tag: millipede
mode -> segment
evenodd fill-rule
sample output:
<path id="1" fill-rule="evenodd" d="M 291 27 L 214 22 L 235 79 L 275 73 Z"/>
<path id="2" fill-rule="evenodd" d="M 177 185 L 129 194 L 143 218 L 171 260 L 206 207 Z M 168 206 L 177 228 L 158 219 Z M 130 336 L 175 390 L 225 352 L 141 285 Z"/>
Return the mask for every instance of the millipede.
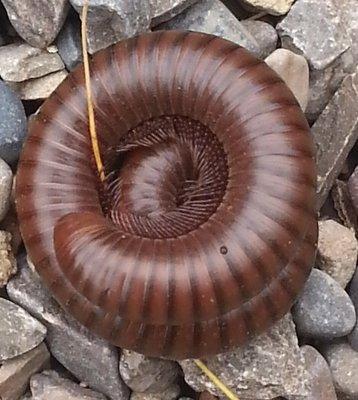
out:
<path id="1" fill-rule="evenodd" d="M 30 123 L 28 136 L 19 161 L 16 188 L 16 203 L 21 231 L 27 251 L 39 274 L 58 302 L 83 325 L 117 346 L 149 355 L 177 359 L 207 357 L 244 344 L 254 336 L 263 332 L 287 313 L 308 277 L 314 261 L 317 237 L 315 205 L 316 174 L 313 142 L 307 122 L 294 96 L 277 74 L 243 48 L 227 40 L 203 33 L 175 31 L 157 31 L 124 40 L 94 55 L 90 65 L 94 108 L 99 144 L 105 167 L 106 180 L 102 183 L 94 166 L 89 134 L 83 66 L 78 66 L 45 102 Z"/>

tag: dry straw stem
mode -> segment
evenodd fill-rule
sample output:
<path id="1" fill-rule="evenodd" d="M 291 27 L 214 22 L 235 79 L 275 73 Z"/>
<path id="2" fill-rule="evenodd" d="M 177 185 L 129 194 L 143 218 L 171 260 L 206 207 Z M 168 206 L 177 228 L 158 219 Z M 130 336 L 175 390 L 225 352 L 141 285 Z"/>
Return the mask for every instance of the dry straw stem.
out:
<path id="1" fill-rule="evenodd" d="M 102 183 L 105 179 L 105 177 L 96 130 L 92 97 L 89 64 L 87 48 L 87 24 L 88 4 L 88 0 L 86 0 L 83 5 L 82 14 L 81 32 L 82 46 L 85 79 L 87 103 L 89 124 L 89 129 L 93 152 L 95 159 L 97 169 Z M 213 372 L 211 372 L 208 368 L 201 360 L 193 360 L 197 366 L 213 383 L 216 387 L 224 393 L 229 400 L 240 400 Z"/>
<path id="2" fill-rule="evenodd" d="M 200 360 L 193 360 L 194 362 L 197 366 L 212 382 L 229 400 L 240 400 L 238 396 L 231 391 L 210 369 Z"/>
<path id="3" fill-rule="evenodd" d="M 105 179 L 104 169 L 103 167 L 98 140 L 96 130 L 92 97 L 90 77 L 90 73 L 88 56 L 87 45 L 87 24 L 88 4 L 88 0 L 86 0 L 83 5 L 82 14 L 81 33 L 84 70 L 87 102 L 89 125 L 89 129 L 93 152 L 95 158 L 96 166 L 102 183 Z"/>

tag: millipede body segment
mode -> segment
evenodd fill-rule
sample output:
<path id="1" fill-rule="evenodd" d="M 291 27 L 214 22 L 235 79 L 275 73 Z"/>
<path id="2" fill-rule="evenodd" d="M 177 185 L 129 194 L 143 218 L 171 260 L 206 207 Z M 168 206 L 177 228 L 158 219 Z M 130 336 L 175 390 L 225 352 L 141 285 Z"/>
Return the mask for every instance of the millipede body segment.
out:
<path id="1" fill-rule="evenodd" d="M 16 200 L 21 230 L 27 250 L 40 275 L 60 304 L 86 326 L 114 344 L 149 355 L 178 359 L 212 355 L 245 343 L 254 335 L 263 332 L 288 311 L 308 276 L 314 259 L 317 230 L 315 211 L 315 190 L 316 178 L 313 143 L 307 123 L 293 95 L 278 76 L 265 64 L 234 43 L 210 35 L 190 32 L 169 31 L 145 34 L 119 43 L 96 54 L 91 64 L 91 78 L 98 139 L 108 178 L 102 185 L 94 166 L 88 127 L 83 67 L 78 67 L 47 100 L 33 119 L 19 165 L 16 190 Z"/>

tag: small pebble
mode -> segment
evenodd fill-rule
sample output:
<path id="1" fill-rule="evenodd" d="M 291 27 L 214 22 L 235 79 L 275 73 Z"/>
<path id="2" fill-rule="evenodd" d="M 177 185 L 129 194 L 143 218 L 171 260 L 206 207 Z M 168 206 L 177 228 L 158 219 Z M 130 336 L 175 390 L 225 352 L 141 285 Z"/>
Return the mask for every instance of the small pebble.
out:
<path id="1" fill-rule="evenodd" d="M 304 356 L 306 364 L 306 367 L 309 373 L 310 379 L 310 390 L 308 396 L 306 400 L 337 400 L 337 398 L 334 387 L 330 370 L 328 364 L 324 358 L 315 348 L 311 346 L 306 345 L 301 347 L 301 351 Z"/>
<path id="2" fill-rule="evenodd" d="M 323 353 L 330 367 L 335 387 L 338 395 L 344 395 L 346 400 L 354 400 L 358 399 L 358 352 L 353 350 L 347 343 L 339 343 L 328 346 Z"/>
<path id="3" fill-rule="evenodd" d="M 356 322 L 356 315 L 354 307 L 348 295 L 338 283 L 326 273 L 317 269 L 313 269 L 308 280 L 305 285 L 303 290 L 293 308 L 293 315 L 299 335 L 306 337 L 321 339 L 331 339 L 344 336 L 351 332 Z"/>
<path id="4" fill-rule="evenodd" d="M 130 399 L 131 400 L 176 400 L 178 397 L 180 393 L 180 387 L 177 385 L 172 385 L 160 393 L 155 394 L 151 393 L 144 393 L 132 392 Z"/>
<path id="5" fill-rule="evenodd" d="M 350 280 L 351 280 L 356 268 L 358 251 L 358 243 L 353 230 L 351 230 L 333 220 L 318 221 L 319 231 L 317 266 L 328 274 L 334 279 L 344 288 L 345 288 Z"/>
<path id="6" fill-rule="evenodd" d="M 45 99 L 51 95 L 52 93 L 67 76 L 67 70 L 63 70 L 61 71 L 55 72 L 42 77 L 37 78 L 28 80 L 23 82 L 8 82 L 8 84 L 19 96 L 23 100 L 34 100 Z"/>
<path id="7" fill-rule="evenodd" d="M 188 7 L 201 0 L 149 0 L 151 9 L 151 26 L 154 27 L 163 22 L 167 21 L 171 19 L 182 12 Z"/>
<path id="8" fill-rule="evenodd" d="M 0 368 L 0 395 L 3 400 L 16 400 L 27 391 L 30 377 L 49 365 L 50 355 L 44 342 L 37 347 L 24 354 L 10 360 L 5 361 Z M 47 399 L 50 400 L 56 400 L 54 399 Z"/>
<path id="9" fill-rule="evenodd" d="M 357 268 L 354 275 L 349 287 L 349 294 L 352 301 L 355 307 L 355 309 L 358 316 L 358 268 Z M 349 334 L 348 338 L 350 345 L 351 343 L 352 348 L 358 352 L 358 320 L 352 332 Z"/>
<path id="10" fill-rule="evenodd" d="M 32 376 L 30 382 L 30 386 L 32 394 L 34 400 L 106 400 L 105 396 L 90 389 L 84 388 L 68 379 L 62 378 L 56 371 L 48 370 L 42 373 Z"/>
<path id="11" fill-rule="evenodd" d="M 305 58 L 290 51 L 285 49 L 277 49 L 264 60 L 283 80 L 291 90 L 295 96 L 303 111 L 305 111 L 308 102 L 309 86 L 309 69 L 308 64 Z"/>
<path id="12" fill-rule="evenodd" d="M 56 46 L 57 44 L 59 54 L 65 65 L 68 70 L 71 71 L 82 61 L 81 33 L 80 22 L 78 18 L 71 17 L 67 20 L 56 41 Z"/>
<path id="13" fill-rule="evenodd" d="M 123 350 L 120 359 L 119 369 L 123 380 L 133 391 L 138 392 L 152 393 L 156 394 L 161 393 L 167 389 L 177 378 L 179 374 L 179 370 L 178 366 L 175 362 L 167 360 L 154 358 L 150 358 L 136 352 L 127 350 Z"/>
<path id="14" fill-rule="evenodd" d="M 57 35 L 64 21 L 69 8 L 67 0 L 48 0 L 44 1 L 30 0 L 1 0 L 6 10 L 11 23 L 22 38 L 34 47 L 44 48 L 51 44 Z"/>
<path id="15" fill-rule="evenodd" d="M 24 310 L 15 304 L 3 298 L 0 298 L 0 361 L 2 361 L 16 357 L 38 346 L 44 339 L 46 335 L 46 328 L 39 322 Z"/>
<path id="16" fill-rule="evenodd" d="M 13 164 L 17 161 L 24 140 L 27 132 L 27 122 L 24 108 L 20 100 L 13 90 L 0 80 L 0 156 L 6 163 Z"/>
<path id="17" fill-rule="evenodd" d="M 178 15 L 166 23 L 159 25 L 157 29 L 164 30 L 182 29 L 184 30 L 197 31 L 215 35 L 239 44 L 258 56 L 260 56 L 264 50 L 261 50 L 260 45 L 263 41 L 256 40 L 252 33 L 241 23 L 221 1 L 217 0 L 203 0 L 186 9 L 183 13 Z"/>
<path id="18" fill-rule="evenodd" d="M 12 188 L 13 176 L 11 168 L 7 164 L 7 163 L 0 158 L 0 221 L 2 221 L 6 214 L 9 208 L 10 204 L 10 200 Z"/>
<path id="19" fill-rule="evenodd" d="M 340 11 L 340 6 L 333 0 L 297 0 L 293 5 L 290 11 L 287 15 L 277 26 L 278 31 L 282 42 L 282 47 L 292 50 L 297 53 L 303 54 L 313 68 L 319 70 L 323 70 L 332 63 L 350 47 L 350 42 L 346 35 L 345 29 L 341 22 Z"/>
<path id="20" fill-rule="evenodd" d="M 253 20 L 244 20 L 240 21 L 242 26 L 247 29 L 248 33 L 251 34 L 254 39 L 257 43 L 259 51 L 255 55 L 262 59 L 266 57 L 274 51 L 277 45 L 278 35 L 274 27 L 266 22 Z"/>
<path id="21" fill-rule="evenodd" d="M 59 306 L 45 287 L 36 273 L 30 270 L 25 258 L 22 254 L 18 259 L 19 267 L 19 272 L 8 284 L 6 288 L 10 299 L 25 309 L 46 326 L 48 330 L 46 341 L 53 356 L 80 381 L 85 382 L 93 389 L 108 396 L 110 400 L 127 400 L 130 392 L 121 379 L 118 372 L 118 349 L 90 332 L 76 321 Z"/>
<path id="22" fill-rule="evenodd" d="M 352 202 L 357 214 L 358 214 L 358 166 L 357 166 L 354 171 L 352 175 L 350 176 L 348 185 L 349 187 L 349 191 Z"/>
<path id="23" fill-rule="evenodd" d="M 243 4 L 249 7 L 250 10 L 259 11 L 264 11 L 273 15 L 282 15 L 287 13 L 290 9 L 294 1 L 295 0 L 242 0 Z"/>
<path id="24" fill-rule="evenodd" d="M 272 399 L 279 396 L 298 398 L 304 398 L 308 393 L 307 383 L 308 377 L 303 356 L 299 348 L 294 324 L 290 314 L 288 314 L 266 332 L 255 338 L 244 347 L 239 347 L 228 352 L 211 357 L 205 360 L 208 367 L 215 374 L 241 399 Z M 191 360 L 183 360 L 179 362 L 183 370 L 186 382 L 197 392 L 208 391 L 214 395 L 222 396 L 221 392 L 200 370 Z"/>
<path id="25" fill-rule="evenodd" d="M 9 280 L 11 276 L 15 274 L 17 270 L 17 263 L 11 248 L 11 234 L 4 231 L 0 231 L 0 288 L 5 286 Z"/>
<path id="26" fill-rule="evenodd" d="M 89 2 L 88 17 L 88 49 L 91 54 L 109 46 L 123 39 L 134 36 L 142 32 L 149 31 L 151 16 L 151 9 L 149 0 L 136 0 L 124 1 L 102 0 L 92 0 Z M 70 0 L 70 2 L 77 12 L 81 14 L 84 0 Z"/>
<path id="27" fill-rule="evenodd" d="M 57 49 L 53 47 L 55 51 L 43 50 L 33 47 L 29 44 L 20 42 L 7 45 L 7 46 L 0 47 L 0 75 L 3 80 L 14 82 L 21 82 L 29 79 L 36 78 L 64 69 L 64 65 L 60 57 L 57 52 Z"/>

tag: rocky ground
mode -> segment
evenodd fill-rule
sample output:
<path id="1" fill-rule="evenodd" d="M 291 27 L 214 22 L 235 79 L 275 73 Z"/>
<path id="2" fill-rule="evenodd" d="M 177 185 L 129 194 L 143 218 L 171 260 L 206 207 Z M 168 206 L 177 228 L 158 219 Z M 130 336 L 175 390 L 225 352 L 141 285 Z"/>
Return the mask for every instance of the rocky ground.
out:
<path id="1" fill-rule="evenodd" d="M 93 53 L 119 40 L 145 31 L 161 29 L 187 29 L 212 33 L 234 41 L 250 50 L 281 75 L 296 96 L 310 123 L 317 148 L 318 181 L 317 196 L 320 213 L 318 253 L 315 267 L 292 312 L 265 334 L 257 338 L 247 346 L 206 360 L 210 368 L 244 400 L 283 398 L 289 400 L 313 400 L 358 399 L 358 277 L 357 266 L 358 158 L 358 0 L 227 0 L 224 4 L 218 0 L 91 0 L 89 18 L 89 51 Z M 12 190 L 18 157 L 26 134 L 27 120 L 65 77 L 81 60 L 79 13 L 84 0 L 1 0 L 0 9 L 0 309 L 0 399 L 5 400 L 72 400 L 89 399 L 134 400 L 214 399 L 221 395 L 190 360 L 178 363 L 165 360 L 151 359 L 130 351 L 117 349 L 89 332 L 62 311 L 42 284 L 22 246 L 14 209 Z"/>

